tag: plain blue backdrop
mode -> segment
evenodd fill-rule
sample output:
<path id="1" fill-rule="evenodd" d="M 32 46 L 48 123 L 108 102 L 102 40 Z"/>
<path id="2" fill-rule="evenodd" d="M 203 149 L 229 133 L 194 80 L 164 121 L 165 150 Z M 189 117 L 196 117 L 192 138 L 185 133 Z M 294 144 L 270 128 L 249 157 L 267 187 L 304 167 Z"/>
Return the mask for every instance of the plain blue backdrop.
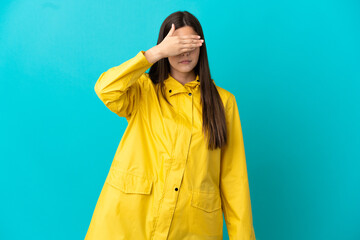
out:
<path id="1" fill-rule="evenodd" d="M 156 44 L 161 23 L 173 11 L 186 10 L 198 17 L 204 31 L 212 77 L 216 84 L 232 92 L 236 97 L 239 106 L 245 145 L 255 231 L 257 240 L 360 239 L 360 106 L 360 2 L 355 0 L 296 0 L 292 1 L 274 0 L 212 1 L 87 1 L 83 0 L 41 1 L 27 0 L 2 1 L 0 7 L 0 134 L 1 182 L 0 215 L 0 239 L 83 239 L 117 147 L 127 125 L 126 121 L 107 109 L 94 92 L 94 85 L 101 73 L 133 57 L 141 50 L 147 50 Z M 224 224 L 224 240 L 228 237 Z"/>

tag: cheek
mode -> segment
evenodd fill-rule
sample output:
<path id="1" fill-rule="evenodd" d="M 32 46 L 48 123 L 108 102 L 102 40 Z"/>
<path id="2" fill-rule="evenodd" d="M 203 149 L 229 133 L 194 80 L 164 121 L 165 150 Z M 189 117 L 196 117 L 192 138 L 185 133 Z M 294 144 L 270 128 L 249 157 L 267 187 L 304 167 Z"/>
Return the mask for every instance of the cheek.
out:
<path id="1" fill-rule="evenodd" d="M 197 49 L 194 53 L 194 61 L 197 62 L 198 62 L 199 56 L 200 51 L 198 50 Z"/>
<path id="2" fill-rule="evenodd" d="M 179 60 L 175 57 L 168 57 L 168 59 L 171 65 L 176 65 L 178 61 Z"/>
<path id="3" fill-rule="evenodd" d="M 175 58 L 177 57 L 168 57 L 169 63 L 170 63 L 170 67 L 177 69 L 180 67 L 181 67 L 178 63 L 178 59 Z"/>
<path id="4" fill-rule="evenodd" d="M 197 49 L 192 52 L 192 58 L 196 63 L 198 60 L 200 51 L 198 47 Z"/>
<path id="5" fill-rule="evenodd" d="M 200 52 L 200 48 L 197 48 L 194 53 L 194 57 L 195 55 L 197 60 L 199 57 Z"/>

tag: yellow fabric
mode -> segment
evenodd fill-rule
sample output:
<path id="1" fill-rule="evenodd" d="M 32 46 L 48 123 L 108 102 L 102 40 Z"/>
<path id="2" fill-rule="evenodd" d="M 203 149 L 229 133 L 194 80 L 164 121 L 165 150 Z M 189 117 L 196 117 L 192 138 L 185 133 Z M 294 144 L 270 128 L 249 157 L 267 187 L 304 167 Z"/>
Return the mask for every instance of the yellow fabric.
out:
<path id="1" fill-rule="evenodd" d="M 228 131 L 228 144 L 223 149 L 209 150 L 202 129 L 202 108 L 200 102 L 200 87 L 199 76 L 194 80 L 183 85 L 170 75 L 165 81 L 166 96 L 173 106 L 169 106 L 161 94 L 157 95 L 156 91 L 159 85 L 153 84 L 146 71 L 151 65 L 144 56 L 144 51 L 140 51 L 136 56 L 118 66 L 112 68 L 101 74 L 95 85 L 95 92 L 101 100 L 112 112 L 127 119 L 128 125 L 120 142 L 94 211 L 85 239 L 90 240 L 166 240 L 200 240 L 204 239 L 221 240 L 223 233 L 223 212 L 230 240 L 255 240 L 248 180 L 243 139 L 238 108 L 234 95 L 220 87 L 216 86 L 226 109 L 226 116 Z"/>

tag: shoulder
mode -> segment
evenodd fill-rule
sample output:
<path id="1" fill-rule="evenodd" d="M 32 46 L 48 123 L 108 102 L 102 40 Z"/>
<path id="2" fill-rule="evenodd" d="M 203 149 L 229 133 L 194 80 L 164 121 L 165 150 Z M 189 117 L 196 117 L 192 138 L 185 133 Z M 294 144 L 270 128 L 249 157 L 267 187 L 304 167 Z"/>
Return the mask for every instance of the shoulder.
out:
<path id="1" fill-rule="evenodd" d="M 215 84 L 215 85 L 222 100 L 225 108 L 227 110 L 232 107 L 236 100 L 234 94 L 232 93 L 228 90 L 224 89 L 224 88 L 219 86 Z"/>

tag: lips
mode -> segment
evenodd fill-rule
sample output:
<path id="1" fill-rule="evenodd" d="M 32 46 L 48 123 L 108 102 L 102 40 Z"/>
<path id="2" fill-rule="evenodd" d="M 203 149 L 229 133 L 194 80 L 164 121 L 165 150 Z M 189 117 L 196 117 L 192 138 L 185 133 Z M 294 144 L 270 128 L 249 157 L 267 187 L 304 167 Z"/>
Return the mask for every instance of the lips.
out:
<path id="1" fill-rule="evenodd" d="M 192 61 L 190 60 L 184 60 L 180 61 L 180 63 L 190 63 Z"/>

